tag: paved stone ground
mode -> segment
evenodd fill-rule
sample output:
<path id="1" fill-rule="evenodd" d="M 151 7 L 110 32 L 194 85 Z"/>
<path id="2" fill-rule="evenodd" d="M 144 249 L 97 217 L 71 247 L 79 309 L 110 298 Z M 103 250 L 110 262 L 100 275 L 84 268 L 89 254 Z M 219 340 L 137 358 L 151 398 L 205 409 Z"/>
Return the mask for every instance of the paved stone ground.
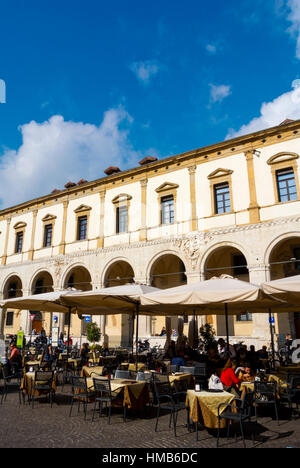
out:
<path id="1" fill-rule="evenodd" d="M 40 400 L 33 409 L 28 405 L 19 405 L 18 394 L 10 393 L 4 403 L 0 407 L 0 448 L 97 448 L 183 448 L 216 448 L 216 436 L 206 430 L 199 430 L 199 439 L 197 443 L 195 432 L 189 433 L 184 425 L 186 416 L 184 409 L 178 416 L 178 433 L 175 439 L 173 430 L 168 428 L 169 418 L 167 414 L 160 417 L 158 432 L 154 433 L 155 417 L 141 418 L 130 412 L 128 420 L 125 424 L 122 419 L 122 414 L 114 411 L 111 425 L 107 424 L 106 418 L 96 419 L 92 424 L 91 420 L 93 404 L 89 405 L 88 409 L 87 420 L 84 422 L 82 410 L 78 415 L 75 405 L 72 417 L 69 417 L 69 406 L 70 398 L 68 394 L 69 388 L 66 386 L 62 394 L 59 387 L 53 408 L 44 400 Z M 300 448 L 300 414 L 295 412 L 293 420 L 288 420 L 289 414 L 283 407 L 280 416 L 280 424 L 273 420 L 271 413 L 262 414 L 259 420 L 258 433 L 254 446 L 251 438 L 251 434 L 254 424 L 248 425 L 246 440 L 247 448 L 284 448 L 289 447 Z M 237 443 L 234 438 L 229 439 L 222 437 L 220 445 L 225 448 L 243 447 L 238 435 Z"/>

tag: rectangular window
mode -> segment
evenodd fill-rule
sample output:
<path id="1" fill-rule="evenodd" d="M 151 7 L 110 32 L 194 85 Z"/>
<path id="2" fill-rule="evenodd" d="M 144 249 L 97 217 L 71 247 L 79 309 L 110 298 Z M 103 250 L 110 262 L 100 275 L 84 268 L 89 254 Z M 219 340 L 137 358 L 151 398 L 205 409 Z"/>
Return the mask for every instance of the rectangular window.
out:
<path id="1" fill-rule="evenodd" d="M 279 202 L 285 202 L 293 200 L 297 200 L 297 192 L 294 172 L 292 168 L 276 171 L 276 176 L 278 191 L 278 196 Z"/>
<path id="2" fill-rule="evenodd" d="M 52 234 L 53 228 L 52 224 L 45 226 L 44 235 L 44 247 L 50 247 L 52 244 Z"/>
<path id="3" fill-rule="evenodd" d="M 245 322 L 252 321 L 252 314 L 247 311 L 246 312 L 245 314 L 241 314 L 237 315 L 236 320 L 239 322 Z"/>
<path id="4" fill-rule="evenodd" d="M 6 316 L 6 326 L 13 326 L 14 312 L 12 311 L 7 311 Z"/>
<path id="5" fill-rule="evenodd" d="M 215 213 L 218 214 L 228 213 L 231 212 L 231 206 L 230 193 L 229 184 L 227 183 L 222 183 L 224 184 L 219 184 L 214 186 L 215 204 Z"/>
<path id="6" fill-rule="evenodd" d="M 246 264 L 247 262 L 244 256 L 242 255 L 233 255 L 232 258 L 233 272 L 233 276 L 246 275 L 248 275 L 248 269 Z"/>
<path id="7" fill-rule="evenodd" d="M 22 252 L 23 236 L 23 232 L 18 232 L 16 235 L 16 240 L 15 253 L 20 253 Z"/>
<path id="8" fill-rule="evenodd" d="M 77 240 L 86 240 L 87 238 L 87 216 L 83 216 L 78 218 L 78 227 Z"/>
<path id="9" fill-rule="evenodd" d="M 126 205 L 122 206 L 117 207 L 116 212 L 116 232 L 119 233 L 124 233 L 128 231 L 128 209 Z"/>
<path id="10" fill-rule="evenodd" d="M 293 254 L 294 258 L 298 261 L 295 262 L 295 269 L 299 271 L 300 269 L 300 247 L 297 247 L 293 249 Z"/>
<path id="11" fill-rule="evenodd" d="M 173 224 L 175 219 L 174 200 L 173 194 L 169 196 L 166 196 L 161 198 L 161 224 Z"/>
<path id="12" fill-rule="evenodd" d="M 64 325 L 67 326 L 71 326 L 71 314 L 67 313 L 65 314 L 64 315 Z"/>

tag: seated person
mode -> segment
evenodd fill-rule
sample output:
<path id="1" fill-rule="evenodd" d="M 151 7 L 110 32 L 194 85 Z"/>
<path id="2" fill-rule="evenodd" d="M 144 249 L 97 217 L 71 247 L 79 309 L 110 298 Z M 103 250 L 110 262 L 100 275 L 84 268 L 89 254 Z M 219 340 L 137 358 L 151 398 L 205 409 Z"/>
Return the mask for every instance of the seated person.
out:
<path id="1" fill-rule="evenodd" d="M 166 359 L 170 359 L 172 360 L 176 355 L 176 345 L 175 341 L 172 340 L 169 345 L 165 353 L 165 357 Z"/>
<path id="2" fill-rule="evenodd" d="M 260 359 L 268 359 L 268 357 L 267 346 L 262 346 L 262 349 L 258 351 L 258 355 Z"/>
<path id="3" fill-rule="evenodd" d="M 12 371 L 13 367 L 14 369 L 18 369 L 22 367 L 22 361 L 20 352 L 16 346 L 16 343 L 14 342 L 13 341 L 10 345 L 10 356 L 9 354 L 7 365 L 10 371 Z"/>
<path id="4" fill-rule="evenodd" d="M 88 360 L 88 355 L 90 350 L 89 349 L 88 343 L 83 343 L 81 348 L 80 351 L 81 365 L 83 366 L 87 364 Z"/>
<path id="5" fill-rule="evenodd" d="M 220 379 L 226 391 L 233 394 L 237 397 L 240 397 L 239 386 L 241 382 L 239 378 L 235 375 L 235 370 L 237 366 L 237 365 L 236 361 L 232 361 L 229 359 L 224 368 L 221 374 Z"/>
<path id="6" fill-rule="evenodd" d="M 161 332 L 159 336 L 166 336 L 167 332 L 166 334 L 166 328 L 164 327 L 163 326 Z"/>
<path id="7" fill-rule="evenodd" d="M 45 359 L 47 361 L 51 361 L 53 359 L 53 355 L 52 346 L 50 343 L 47 347 L 45 354 L 44 360 Z"/>
<path id="8" fill-rule="evenodd" d="M 259 361 L 258 354 L 255 350 L 255 346 L 251 345 L 250 348 L 250 349 L 247 354 L 247 363 L 250 363 L 252 368 L 253 368 L 257 369 L 259 366 Z"/>
<path id="9" fill-rule="evenodd" d="M 218 341 L 219 349 L 219 353 L 221 358 L 225 359 L 228 357 L 230 357 L 232 359 L 236 358 L 236 351 L 234 346 L 230 344 L 229 343 L 229 348 L 228 350 L 228 345 L 225 341 L 224 339 L 220 338 Z"/>
<path id="10" fill-rule="evenodd" d="M 215 374 L 217 369 L 222 368 L 222 360 L 221 360 L 216 347 L 214 346 L 212 346 L 208 348 L 208 356 L 207 358 L 208 372 L 212 374 Z"/>
<path id="11" fill-rule="evenodd" d="M 181 366 L 185 366 L 186 364 L 184 357 L 184 353 L 183 352 L 179 352 L 178 351 L 177 356 L 174 357 L 171 362 L 172 365 Z"/>
<path id="12" fill-rule="evenodd" d="M 241 382 L 253 382 L 254 380 L 255 375 L 251 367 L 250 363 L 246 363 L 245 367 L 240 369 L 238 376 Z"/>

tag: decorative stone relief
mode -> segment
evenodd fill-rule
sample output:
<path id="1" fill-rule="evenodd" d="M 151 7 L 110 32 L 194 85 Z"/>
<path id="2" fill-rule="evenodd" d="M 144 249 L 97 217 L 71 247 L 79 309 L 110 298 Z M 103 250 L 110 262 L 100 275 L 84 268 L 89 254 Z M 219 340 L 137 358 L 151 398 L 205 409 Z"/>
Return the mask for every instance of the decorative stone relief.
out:
<path id="1" fill-rule="evenodd" d="M 178 248 L 183 251 L 183 252 L 191 262 L 192 269 L 195 270 L 197 265 L 198 260 L 201 253 L 201 249 L 210 241 L 214 238 L 210 233 L 202 233 L 193 233 L 182 238 L 175 239 L 174 244 Z"/>

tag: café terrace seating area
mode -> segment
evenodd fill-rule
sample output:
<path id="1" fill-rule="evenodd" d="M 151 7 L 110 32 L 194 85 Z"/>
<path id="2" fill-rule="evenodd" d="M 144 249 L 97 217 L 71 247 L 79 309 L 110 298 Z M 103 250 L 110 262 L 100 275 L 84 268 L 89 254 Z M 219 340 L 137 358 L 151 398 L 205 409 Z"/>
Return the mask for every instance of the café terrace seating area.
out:
<path id="1" fill-rule="evenodd" d="M 267 307 L 272 307 L 280 312 L 293 309 L 299 298 L 300 286 L 300 276 L 295 276 L 257 286 L 226 277 L 162 291 L 158 290 L 145 294 L 143 285 L 129 285 L 94 292 L 54 293 L 4 301 L 3 307 L 12 304 L 21 308 L 25 302 L 29 306 L 58 307 L 71 311 L 71 307 L 89 307 L 96 313 L 100 304 L 100 312 L 104 314 L 103 299 L 109 312 L 124 307 L 130 313 L 136 312 L 136 349 L 101 347 L 85 354 L 67 340 L 63 347 L 53 346 L 51 354 L 47 353 L 48 346 L 22 349 L 18 363 L 8 362 L 2 367 L 0 413 L 11 400 L 19 407 L 19 419 L 26 407 L 31 409 L 33 421 L 38 422 L 40 409 L 47 404 L 52 411 L 56 406 L 64 417 L 65 424 L 76 419 L 76 425 L 91 423 L 92 431 L 105 432 L 107 426 L 116 425 L 115 435 L 122 434 L 121 427 L 133 421 L 143 421 L 149 438 L 152 434 L 162 434 L 161 427 L 168 433 L 168 440 L 178 446 L 183 433 L 197 443 L 209 436 L 214 438 L 216 447 L 224 446 L 228 440 L 239 441 L 244 447 L 255 446 L 261 443 L 262 435 L 275 420 L 278 438 L 287 436 L 281 428 L 284 423 L 299 420 L 300 366 L 288 350 L 284 358 L 276 353 L 272 333 L 270 350 L 265 345 L 259 351 L 241 344 L 231 344 L 227 327 L 227 339 L 210 340 L 201 346 L 194 333 L 186 341 L 182 334 L 183 327 L 178 327 L 177 343 L 170 336 L 170 313 L 175 305 L 188 312 L 194 308 L 194 304 L 208 308 L 213 306 L 215 313 L 228 315 L 236 312 L 236 307 L 246 303 L 247 307 L 257 313 L 265 313 Z M 138 342 L 138 309 L 145 304 L 149 313 L 159 311 L 166 316 L 166 345 L 164 349 L 150 349 L 139 353 Z M 281 297 L 278 309 L 276 296 Z M 166 428 L 165 416 L 169 420 Z M 267 414 L 269 422 L 265 420 Z"/>
<path id="2" fill-rule="evenodd" d="M 259 420 L 267 417 L 281 428 L 285 422 L 299 419 L 298 407 L 300 392 L 300 367 L 287 362 L 274 366 L 272 359 L 258 359 L 256 363 L 257 369 L 250 378 L 240 375 L 239 395 L 236 396 L 228 391 L 208 389 L 210 375 L 220 376 L 224 366 L 228 365 L 228 359 L 221 359 L 217 353 L 207 353 L 189 349 L 185 355 L 186 366 L 174 366 L 164 353 L 156 354 L 147 351 L 137 357 L 127 350 L 115 349 L 91 352 L 84 364 L 77 351 L 71 347 L 61 354 L 58 348 L 50 361 L 45 359 L 45 354 L 32 348 L 23 351 L 22 368 L 12 368 L 9 375 L 4 365 L 0 382 L 0 409 L 13 401 L 21 408 L 29 407 L 34 413 L 33 417 L 38 419 L 42 407 L 46 405 L 50 408 L 57 407 L 68 418 L 92 423 L 94 431 L 105 431 L 106 425 L 119 425 L 143 419 L 151 432 L 160 433 L 160 418 L 169 415 L 168 438 L 177 438 L 180 445 L 180 436 L 185 432 L 196 441 L 201 441 L 203 434 L 215 438 L 216 447 L 228 444 L 228 435 L 231 446 L 235 446 L 237 440 L 244 446 L 254 446 L 261 443 L 262 427 Z M 245 350 L 241 349 L 237 356 L 238 361 Z"/>

